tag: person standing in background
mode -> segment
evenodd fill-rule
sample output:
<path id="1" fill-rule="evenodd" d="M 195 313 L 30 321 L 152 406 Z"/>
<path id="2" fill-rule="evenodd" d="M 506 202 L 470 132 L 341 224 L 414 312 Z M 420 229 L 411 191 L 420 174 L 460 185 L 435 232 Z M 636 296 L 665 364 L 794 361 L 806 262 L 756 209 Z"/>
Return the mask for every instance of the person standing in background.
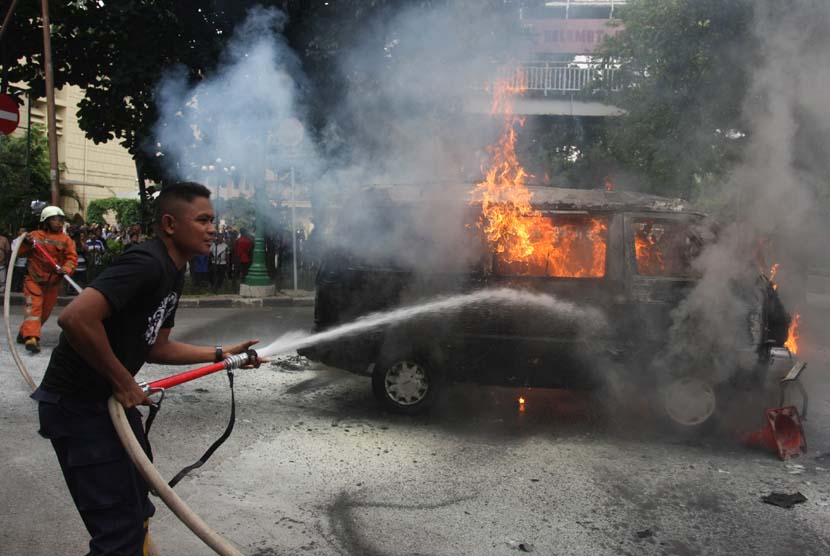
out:
<path id="1" fill-rule="evenodd" d="M 3 235 L 0 235 L 0 294 L 5 293 L 6 282 L 8 262 L 10 257 L 11 247 L 7 237 Z"/>
<path id="2" fill-rule="evenodd" d="M 13 292 L 22 292 L 23 286 L 23 279 L 25 275 L 27 264 L 27 258 L 24 254 L 22 257 L 19 253 L 14 265 L 12 281 L 11 287 Z M 22 242 L 28 230 L 24 227 L 20 227 L 17 236 L 12 242 L 12 250 L 14 250 L 19 243 Z"/>
<path id="3" fill-rule="evenodd" d="M 78 259 L 77 260 L 77 266 L 74 276 L 75 280 L 79 285 L 84 286 L 86 285 L 87 275 L 87 270 L 86 261 L 87 257 L 86 234 L 83 230 L 78 230 L 72 235 L 75 245 Z M 77 295 L 77 292 L 71 287 L 67 289 L 68 295 Z"/>
<path id="4" fill-rule="evenodd" d="M 211 248 L 210 257 L 212 277 L 212 285 L 214 292 L 218 291 L 222 286 L 226 274 L 228 270 L 228 256 L 229 252 L 228 245 L 225 243 L 223 235 L 219 234 Z"/>
<path id="5" fill-rule="evenodd" d="M 240 279 L 244 279 L 251 265 L 251 259 L 253 247 L 253 243 L 249 237 L 248 237 L 246 229 L 240 229 L 240 236 L 236 243 L 235 250 L 235 254 L 239 262 L 239 273 Z"/>
<path id="6" fill-rule="evenodd" d="M 100 227 L 89 233 L 86 242 L 86 261 L 90 268 L 91 272 L 91 278 L 95 278 L 102 269 L 103 263 L 103 257 L 106 247 L 102 239 L 102 232 Z"/>

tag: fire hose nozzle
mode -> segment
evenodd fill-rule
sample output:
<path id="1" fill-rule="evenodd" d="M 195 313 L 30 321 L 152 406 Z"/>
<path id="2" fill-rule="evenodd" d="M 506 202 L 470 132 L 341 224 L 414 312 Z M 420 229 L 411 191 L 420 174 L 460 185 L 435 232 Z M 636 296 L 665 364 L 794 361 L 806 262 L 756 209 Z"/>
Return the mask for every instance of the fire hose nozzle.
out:
<path id="1" fill-rule="evenodd" d="M 257 352 L 252 349 L 248 349 L 247 351 L 239 354 L 232 355 L 224 359 L 223 363 L 225 369 L 229 371 L 237 369 L 249 364 L 258 365 L 259 358 Z"/>

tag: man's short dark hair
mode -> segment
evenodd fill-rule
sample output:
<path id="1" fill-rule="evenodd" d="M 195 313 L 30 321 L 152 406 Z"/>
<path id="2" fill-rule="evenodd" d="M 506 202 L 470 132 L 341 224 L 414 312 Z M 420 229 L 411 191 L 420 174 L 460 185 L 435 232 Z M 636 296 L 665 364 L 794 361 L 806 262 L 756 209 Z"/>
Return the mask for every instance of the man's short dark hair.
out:
<path id="1" fill-rule="evenodd" d="M 191 203 L 196 197 L 210 198 L 211 193 L 209 189 L 203 185 L 195 182 L 178 182 L 163 187 L 156 200 L 155 223 L 160 223 L 163 214 L 173 212 L 175 204 L 179 202 Z"/>

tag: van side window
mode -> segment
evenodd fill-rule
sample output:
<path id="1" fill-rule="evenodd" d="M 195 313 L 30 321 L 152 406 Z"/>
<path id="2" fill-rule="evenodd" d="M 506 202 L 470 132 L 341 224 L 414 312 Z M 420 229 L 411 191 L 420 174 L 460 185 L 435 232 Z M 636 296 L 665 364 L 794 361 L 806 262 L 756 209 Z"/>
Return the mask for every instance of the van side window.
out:
<path id="1" fill-rule="evenodd" d="M 701 240 L 688 223 L 684 222 L 654 219 L 641 219 L 634 219 L 634 243 L 637 268 L 637 273 L 642 276 L 657 277 L 692 278 L 698 276 L 692 267 L 692 261 L 699 253 L 702 246 Z"/>
<path id="2" fill-rule="evenodd" d="M 522 243 L 523 249 L 508 248 L 495 253 L 494 272 L 503 276 L 520 276 L 578 278 L 600 278 L 605 276 L 606 268 L 606 255 L 608 236 L 608 218 L 583 214 L 573 215 L 538 215 L 521 218 L 527 225 L 523 227 L 528 235 L 524 238 L 518 238 Z"/>

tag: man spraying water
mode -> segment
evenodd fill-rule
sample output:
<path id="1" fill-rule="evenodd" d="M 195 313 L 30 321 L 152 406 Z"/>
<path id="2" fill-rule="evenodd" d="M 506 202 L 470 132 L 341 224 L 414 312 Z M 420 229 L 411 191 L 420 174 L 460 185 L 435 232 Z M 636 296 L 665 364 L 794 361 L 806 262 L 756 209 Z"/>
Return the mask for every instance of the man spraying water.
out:
<path id="1" fill-rule="evenodd" d="M 227 348 L 189 345 L 169 339 L 184 280 L 183 267 L 191 257 L 208 254 L 216 232 L 208 188 L 196 183 L 177 183 L 164 188 L 157 199 L 156 238 L 138 245 L 121 255 L 63 310 L 58 322 L 63 330 L 41 384 L 32 397 L 39 402 L 40 434 L 51 440 L 71 495 L 91 536 L 89 555 L 139 555 L 146 540 L 147 519 L 154 514 L 146 483 L 127 456 L 108 416 L 107 399 L 113 395 L 126 409 L 131 428 L 146 448 L 146 439 L 136 405 L 152 403 L 133 377 L 145 362 L 182 365 L 223 360 L 227 356 L 246 352 L 257 340 L 250 340 Z"/>

